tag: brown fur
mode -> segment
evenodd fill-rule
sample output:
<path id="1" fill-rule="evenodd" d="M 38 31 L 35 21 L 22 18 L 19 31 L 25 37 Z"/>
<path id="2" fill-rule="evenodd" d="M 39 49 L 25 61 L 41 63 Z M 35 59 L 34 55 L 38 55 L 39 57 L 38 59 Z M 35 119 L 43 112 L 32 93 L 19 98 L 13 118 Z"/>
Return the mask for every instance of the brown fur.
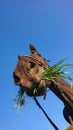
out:
<path id="1" fill-rule="evenodd" d="M 30 96 L 40 96 L 44 95 L 45 97 L 46 93 L 46 89 L 47 87 L 51 89 L 50 90 L 54 92 L 58 97 L 59 98 L 64 102 L 65 106 L 68 105 L 70 109 L 71 107 L 72 113 L 73 111 L 73 90 L 71 90 L 71 86 L 63 80 L 58 78 L 57 78 L 52 81 L 47 80 L 43 80 L 41 79 L 43 70 L 44 70 L 50 67 L 47 63 L 45 59 L 40 55 L 33 45 L 30 45 L 30 49 L 32 54 L 28 56 L 23 56 L 21 57 L 19 56 L 18 62 L 13 74 L 14 78 L 14 82 L 15 84 L 20 86 L 25 92 L 26 90 L 27 95 Z M 35 93 L 34 94 L 34 89 L 37 89 L 37 92 Z M 72 114 L 72 119 L 73 117 L 73 113 Z"/>

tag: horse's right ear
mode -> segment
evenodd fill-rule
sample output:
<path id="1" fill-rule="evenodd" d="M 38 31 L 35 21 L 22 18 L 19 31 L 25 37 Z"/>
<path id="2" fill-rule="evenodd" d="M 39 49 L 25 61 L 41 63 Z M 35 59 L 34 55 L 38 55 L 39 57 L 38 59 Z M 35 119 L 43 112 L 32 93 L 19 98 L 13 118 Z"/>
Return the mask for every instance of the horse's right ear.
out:
<path id="1" fill-rule="evenodd" d="M 38 53 L 38 52 L 35 47 L 31 44 L 29 45 L 30 49 L 30 50 L 32 54 L 36 52 Z"/>

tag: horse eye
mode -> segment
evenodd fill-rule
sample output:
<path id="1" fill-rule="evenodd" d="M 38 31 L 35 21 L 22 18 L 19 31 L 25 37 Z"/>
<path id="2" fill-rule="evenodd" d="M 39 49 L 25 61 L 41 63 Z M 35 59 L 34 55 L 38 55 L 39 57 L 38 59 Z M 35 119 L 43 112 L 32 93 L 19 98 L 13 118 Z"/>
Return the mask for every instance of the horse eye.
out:
<path id="1" fill-rule="evenodd" d="M 28 66 L 30 69 L 35 67 L 35 63 L 31 62 L 29 62 L 29 66 Z"/>

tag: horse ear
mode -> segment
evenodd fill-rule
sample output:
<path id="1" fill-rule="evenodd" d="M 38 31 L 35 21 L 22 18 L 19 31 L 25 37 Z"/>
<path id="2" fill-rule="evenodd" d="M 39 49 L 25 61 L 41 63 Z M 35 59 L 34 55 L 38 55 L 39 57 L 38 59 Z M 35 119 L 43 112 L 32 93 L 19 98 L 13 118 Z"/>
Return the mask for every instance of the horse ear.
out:
<path id="1" fill-rule="evenodd" d="M 22 56 L 18 55 L 18 59 L 21 59 L 21 57 Z"/>
<path id="2" fill-rule="evenodd" d="M 29 45 L 30 49 L 30 50 L 32 54 L 36 52 L 38 53 L 38 52 L 35 47 L 31 44 Z"/>

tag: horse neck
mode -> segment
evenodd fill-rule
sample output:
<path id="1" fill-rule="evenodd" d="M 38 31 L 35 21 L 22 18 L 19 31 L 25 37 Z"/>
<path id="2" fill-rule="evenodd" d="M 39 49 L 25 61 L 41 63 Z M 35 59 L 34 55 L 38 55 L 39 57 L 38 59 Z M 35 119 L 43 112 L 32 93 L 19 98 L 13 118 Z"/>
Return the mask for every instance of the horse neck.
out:
<path id="1" fill-rule="evenodd" d="M 73 108 L 73 86 L 69 85 L 68 83 L 63 80 L 59 78 L 55 78 L 57 79 L 52 80 L 50 85 L 48 85 L 48 86 L 53 93 L 55 93 L 55 94 L 58 98 L 64 102 L 64 104 L 69 104 L 70 106 L 70 103 Z"/>

